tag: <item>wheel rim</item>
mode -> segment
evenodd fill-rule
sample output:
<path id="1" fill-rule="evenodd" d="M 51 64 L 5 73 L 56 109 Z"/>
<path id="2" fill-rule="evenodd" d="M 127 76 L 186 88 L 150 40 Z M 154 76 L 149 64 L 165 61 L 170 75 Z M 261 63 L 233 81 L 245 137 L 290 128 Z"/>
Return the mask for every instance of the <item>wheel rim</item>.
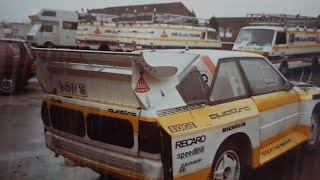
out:
<path id="1" fill-rule="evenodd" d="M 239 180 L 240 176 L 240 161 L 238 156 L 236 152 L 231 150 L 229 150 L 220 155 L 220 156 L 215 166 L 213 174 L 213 180 Z"/>
<path id="2" fill-rule="evenodd" d="M 315 114 L 314 113 L 311 117 L 311 128 L 310 135 L 309 144 L 314 145 L 317 141 L 318 140 L 319 128 L 317 121 L 318 119 L 317 120 L 317 115 Z"/>
<path id="3" fill-rule="evenodd" d="M 9 78 L 10 79 L 1 79 L 0 86 L 1 91 L 7 93 L 13 92 L 15 89 L 15 82 L 14 80 Z"/>

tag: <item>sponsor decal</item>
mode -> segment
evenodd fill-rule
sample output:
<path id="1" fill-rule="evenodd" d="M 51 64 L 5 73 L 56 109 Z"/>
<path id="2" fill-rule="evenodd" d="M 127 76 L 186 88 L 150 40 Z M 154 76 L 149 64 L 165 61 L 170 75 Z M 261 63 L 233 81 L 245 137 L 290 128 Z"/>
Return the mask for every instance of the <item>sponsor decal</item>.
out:
<path id="1" fill-rule="evenodd" d="M 317 40 L 318 39 L 314 36 L 311 36 L 307 37 L 296 37 L 294 38 L 294 42 L 316 42 Z"/>
<path id="2" fill-rule="evenodd" d="M 161 35 L 161 38 L 167 38 L 168 36 L 168 35 L 164 29 Z"/>
<path id="3" fill-rule="evenodd" d="M 168 126 L 168 129 L 173 133 L 193 129 L 198 127 L 192 122 L 188 122 L 186 123 L 178 124 L 170 126 Z"/>
<path id="4" fill-rule="evenodd" d="M 204 135 L 200 136 L 199 136 L 191 138 L 186 139 L 179 141 L 176 142 L 176 149 L 185 147 L 193 145 L 200 144 L 206 141 L 206 136 Z"/>
<path id="5" fill-rule="evenodd" d="M 127 115 L 136 116 L 136 113 L 131 112 L 123 110 L 115 110 L 110 108 L 109 107 L 108 112 L 119 114 Z"/>
<path id="6" fill-rule="evenodd" d="M 265 156 L 273 152 L 274 151 L 279 149 L 285 146 L 291 142 L 293 140 L 289 139 L 285 139 L 284 141 L 268 149 L 262 151 L 261 154 Z"/>
<path id="7" fill-rule="evenodd" d="M 181 33 L 177 32 L 173 32 L 172 31 L 171 36 L 176 37 L 186 37 L 184 38 L 188 37 L 195 38 L 200 38 L 201 34 L 199 33 L 183 33 L 179 32 Z"/>
<path id="8" fill-rule="evenodd" d="M 242 46 L 238 46 L 238 49 L 241 50 L 251 50 L 262 51 L 263 49 L 263 47 L 254 47 Z"/>
<path id="9" fill-rule="evenodd" d="M 99 28 L 97 27 L 95 31 L 93 32 L 96 34 L 101 34 L 101 32 Z"/>
<path id="10" fill-rule="evenodd" d="M 198 155 L 204 152 L 204 146 L 198 146 L 200 147 L 196 147 L 192 150 L 181 153 L 180 153 L 177 155 L 177 159 L 181 159 L 188 158 L 193 156 Z"/>
<path id="11" fill-rule="evenodd" d="M 248 106 L 244 106 L 244 107 L 237 108 L 233 108 L 223 112 L 219 113 L 210 114 L 209 117 L 214 120 L 217 119 L 219 119 L 225 116 L 228 116 L 234 114 L 240 113 L 244 111 L 249 111 L 252 109 Z"/>
<path id="12" fill-rule="evenodd" d="M 150 88 L 145 81 L 143 77 L 143 73 L 141 71 L 140 73 L 140 77 L 137 83 L 135 88 L 135 92 L 140 93 L 144 93 L 149 91 L 150 89 Z"/>
<path id="13" fill-rule="evenodd" d="M 234 130 L 241 127 L 243 127 L 247 124 L 244 122 L 242 123 L 241 123 L 229 126 L 222 129 L 223 134 L 224 133 L 228 131 Z"/>
<path id="14" fill-rule="evenodd" d="M 197 159 L 195 160 L 181 164 L 180 168 L 179 169 L 179 173 L 181 173 L 186 172 L 187 168 L 201 162 L 203 160 L 201 159 Z"/>

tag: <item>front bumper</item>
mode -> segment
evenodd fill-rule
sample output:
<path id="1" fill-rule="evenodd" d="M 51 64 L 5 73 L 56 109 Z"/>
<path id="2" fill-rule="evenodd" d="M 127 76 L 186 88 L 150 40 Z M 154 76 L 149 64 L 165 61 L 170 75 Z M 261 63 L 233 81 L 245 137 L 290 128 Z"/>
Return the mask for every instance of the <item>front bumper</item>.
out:
<path id="1" fill-rule="evenodd" d="M 163 179 L 162 166 L 161 160 L 154 160 L 146 158 L 135 156 L 126 155 L 121 153 L 99 148 L 66 138 L 52 133 L 46 130 L 45 136 L 47 145 L 51 150 L 60 155 L 75 162 L 77 165 L 82 166 L 88 167 L 97 172 L 102 173 L 114 175 L 119 177 L 123 177 L 133 179 Z"/>

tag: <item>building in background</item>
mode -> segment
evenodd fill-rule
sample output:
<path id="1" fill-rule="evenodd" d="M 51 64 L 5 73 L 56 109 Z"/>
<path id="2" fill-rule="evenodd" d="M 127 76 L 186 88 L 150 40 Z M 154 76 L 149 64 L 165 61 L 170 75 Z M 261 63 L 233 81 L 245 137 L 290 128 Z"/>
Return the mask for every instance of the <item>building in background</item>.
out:
<path id="1" fill-rule="evenodd" d="M 216 17 L 217 22 L 219 27 L 218 32 L 219 30 L 219 35 L 221 40 L 225 42 L 234 42 L 241 28 L 248 25 L 248 22 L 247 17 Z"/>
<path id="2" fill-rule="evenodd" d="M 141 13 L 148 13 L 156 11 L 158 13 L 172 14 L 186 16 L 194 16 L 194 13 L 187 8 L 183 3 L 179 2 L 174 2 L 172 3 L 151 4 L 136 5 L 130 6 L 109 7 L 108 7 L 101 9 L 91 9 L 90 12 L 93 13 L 100 13 L 105 14 L 120 15 L 126 14 Z"/>

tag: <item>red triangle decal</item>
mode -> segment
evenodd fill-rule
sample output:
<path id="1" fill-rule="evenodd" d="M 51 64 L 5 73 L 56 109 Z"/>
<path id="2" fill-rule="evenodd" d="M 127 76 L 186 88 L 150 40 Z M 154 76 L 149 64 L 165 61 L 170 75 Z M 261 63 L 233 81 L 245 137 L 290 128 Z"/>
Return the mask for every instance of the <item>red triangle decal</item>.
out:
<path id="1" fill-rule="evenodd" d="M 144 93 L 149 91 L 150 89 L 150 88 L 145 81 L 142 75 L 144 74 L 142 73 L 140 73 L 140 77 L 137 83 L 135 88 L 135 92 L 140 93 Z"/>

